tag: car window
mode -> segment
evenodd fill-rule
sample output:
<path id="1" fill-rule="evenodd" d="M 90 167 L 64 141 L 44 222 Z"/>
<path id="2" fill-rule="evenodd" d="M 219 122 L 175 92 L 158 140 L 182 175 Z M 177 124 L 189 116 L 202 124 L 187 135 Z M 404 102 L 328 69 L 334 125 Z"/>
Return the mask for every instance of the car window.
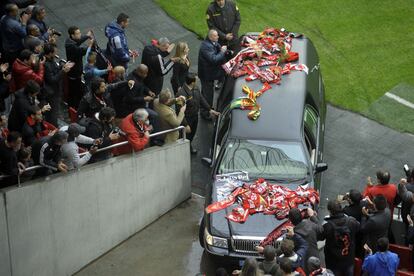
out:
<path id="1" fill-rule="evenodd" d="M 306 128 L 310 133 L 311 134 L 313 139 L 315 140 L 317 139 L 318 125 L 318 115 L 316 111 L 312 106 L 308 105 L 305 106 L 304 119 L 304 123 Z"/>
<path id="2" fill-rule="evenodd" d="M 229 126 L 231 121 L 231 112 L 230 110 L 226 110 L 222 113 L 220 122 L 215 131 L 217 131 L 217 138 L 215 142 L 216 144 L 215 153 L 215 157 L 217 157 L 219 153 L 224 140 L 228 133 Z"/>
<path id="3" fill-rule="evenodd" d="M 300 143 L 292 142 L 282 142 L 264 141 L 233 139 L 229 139 L 219 165 L 218 170 L 218 174 L 239 171 L 246 171 L 253 178 L 257 178 L 262 177 L 267 179 L 284 180 L 302 179 L 308 176 L 308 168 L 303 148 Z"/>

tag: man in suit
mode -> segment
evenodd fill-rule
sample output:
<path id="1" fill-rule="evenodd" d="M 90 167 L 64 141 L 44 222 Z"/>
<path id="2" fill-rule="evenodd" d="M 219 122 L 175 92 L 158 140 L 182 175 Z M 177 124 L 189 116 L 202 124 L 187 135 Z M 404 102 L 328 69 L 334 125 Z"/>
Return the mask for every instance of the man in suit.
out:
<path id="1" fill-rule="evenodd" d="M 159 93 L 159 98 L 154 100 L 154 110 L 158 113 L 159 117 L 161 130 L 166 130 L 175 128 L 181 125 L 185 115 L 186 106 L 185 101 L 185 97 L 181 96 L 175 99 L 171 98 L 171 92 L 167 89 Z M 166 134 L 164 138 L 165 143 L 175 142 L 179 137 L 178 131 L 177 131 Z M 177 115 L 175 111 L 171 106 L 178 101 L 184 102 Z"/>
<path id="2" fill-rule="evenodd" d="M 198 75 L 200 79 L 202 87 L 202 93 L 207 102 L 209 106 L 213 106 L 214 88 L 214 80 L 219 80 L 220 81 L 224 79 L 224 70 L 220 67 L 226 60 L 225 54 L 227 50 L 227 46 L 221 46 L 218 42 L 219 37 L 217 30 L 211 29 L 208 34 L 208 36 L 201 44 L 199 52 L 198 63 Z M 202 117 L 206 119 L 210 119 L 209 110 L 202 108 L 201 113 Z"/>

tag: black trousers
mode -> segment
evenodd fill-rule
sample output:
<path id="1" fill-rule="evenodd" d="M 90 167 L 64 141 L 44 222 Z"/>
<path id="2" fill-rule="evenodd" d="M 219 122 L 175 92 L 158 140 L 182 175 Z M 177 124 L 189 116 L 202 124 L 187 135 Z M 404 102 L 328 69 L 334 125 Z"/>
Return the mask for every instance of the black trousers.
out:
<path id="1" fill-rule="evenodd" d="M 46 113 L 45 116 L 46 121 L 52 124 L 56 127 L 58 127 L 58 119 L 61 114 L 61 107 L 62 97 L 58 96 L 51 97 L 47 99 L 47 100 L 51 107 L 51 110 Z"/>
<path id="2" fill-rule="evenodd" d="M 187 134 L 187 139 L 191 142 L 195 136 L 197 130 L 198 122 L 198 114 L 197 116 L 187 117 L 186 116 L 186 120 L 191 129 L 191 133 Z"/>
<path id="3" fill-rule="evenodd" d="M 68 77 L 68 92 L 69 90 L 68 97 L 68 105 L 73 108 L 78 109 L 79 104 L 84 94 L 84 88 L 80 77 L 78 78 L 74 78 L 70 77 L 69 79 Z"/>
<path id="4" fill-rule="evenodd" d="M 213 106 L 214 90 L 214 80 L 205 80 L 201 79 L 202 93 L 207 102 L 210 106 L 211 107 Z M 204 117 L 209 117 L 209 110 L 207 110 L 200 106 L 201 114 Z"/>

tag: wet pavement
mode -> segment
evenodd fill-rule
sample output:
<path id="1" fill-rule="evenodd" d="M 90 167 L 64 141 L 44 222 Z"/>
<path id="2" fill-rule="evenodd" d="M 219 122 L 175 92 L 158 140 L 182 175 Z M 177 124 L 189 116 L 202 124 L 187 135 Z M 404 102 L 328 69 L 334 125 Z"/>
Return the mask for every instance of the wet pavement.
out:
<path id="1" fill-rule="evenodd" d="M 324 174 L 319 215 L 325 215 L 327 199 L 346 192 L 352 188 L 363 189 L 367 175 L 374 176 L 377 168 L 385 168 L 391 171 L 392 181 L 396 182 L 403 174 L 402 166 L 405 162 L 414 167 L 414 136 L 407 134 L 402 134 L 356 114 L 329 106 L 326 124 L 324 157 L 330 168 Z M 195 196 L 146 228 L 80 271 L 77 275 L 196 275 L 199 271 L 211 276 L 218 264 L 205 255 L 198 242 L 198 223 L 202 215 L 203 199 Z M 103 27 L 121 12 L 130 14 L 131 22 L 126 32 L 131 49 L 138 48 L 142 50 L 144 45 L 154 38 L 166 36 L 175 41 L 188 41 L 190 49 L 191 69 L 196 71 L 197 54 L 200 42 L 195 35 L 182 27 L 168 16 L 151 0 L 142 0 L 138 1 L 126 0 L 111 1 L 107 0 L 71 0 L 69 6 L 67 1 L 59 0 L 45 0 L 40 2 L 45 5 L 48 11 L 46 20 L 50 25 L 64 34 L 58 46 L 62 50 L 67 28 L 75 23 L 82 31 L 93 27 L 100 46 L 105 49 L 106 40 L 103 34 Z M 210 177 L 209 169 L 203 166 L 200 161 L 201 157 L 208 155 L 213 127 L 212 123 L 200 120 L 198 132 L 193 144 L 199 150 L 198 154 L 192 156 L 192 185 L 194 194 L 204 195 L 204 188 Z M 170 87 L 168 74 L 164 82 L 165 87 Z M 233 266 L 227 265 L 229 273 Z M 133 69 L 138 63 L 129 65 Z M 61 57 L 66 55 L 61 51 Z"/>

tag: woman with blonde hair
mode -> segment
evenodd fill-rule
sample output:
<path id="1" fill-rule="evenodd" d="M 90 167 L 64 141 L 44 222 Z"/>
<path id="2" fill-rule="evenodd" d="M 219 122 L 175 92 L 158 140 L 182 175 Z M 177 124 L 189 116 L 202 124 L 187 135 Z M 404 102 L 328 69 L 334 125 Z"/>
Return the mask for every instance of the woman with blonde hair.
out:
<path id="1" fill-rule="evenodd" d="M 185 82 L 186 77 L 188 73 L 190 65 L 190 61 L 188 57 L 189 49 L 188 44 L 185 42 L 179 42 L 176 47 L 176 52 L 174 56 L 178 61 L 174 63 L 173 68 L 173 74 L 171 78 L 171 84 L 175 95 L 176 94 L 177 94 L 179 88 L 182 87 Z"/>

